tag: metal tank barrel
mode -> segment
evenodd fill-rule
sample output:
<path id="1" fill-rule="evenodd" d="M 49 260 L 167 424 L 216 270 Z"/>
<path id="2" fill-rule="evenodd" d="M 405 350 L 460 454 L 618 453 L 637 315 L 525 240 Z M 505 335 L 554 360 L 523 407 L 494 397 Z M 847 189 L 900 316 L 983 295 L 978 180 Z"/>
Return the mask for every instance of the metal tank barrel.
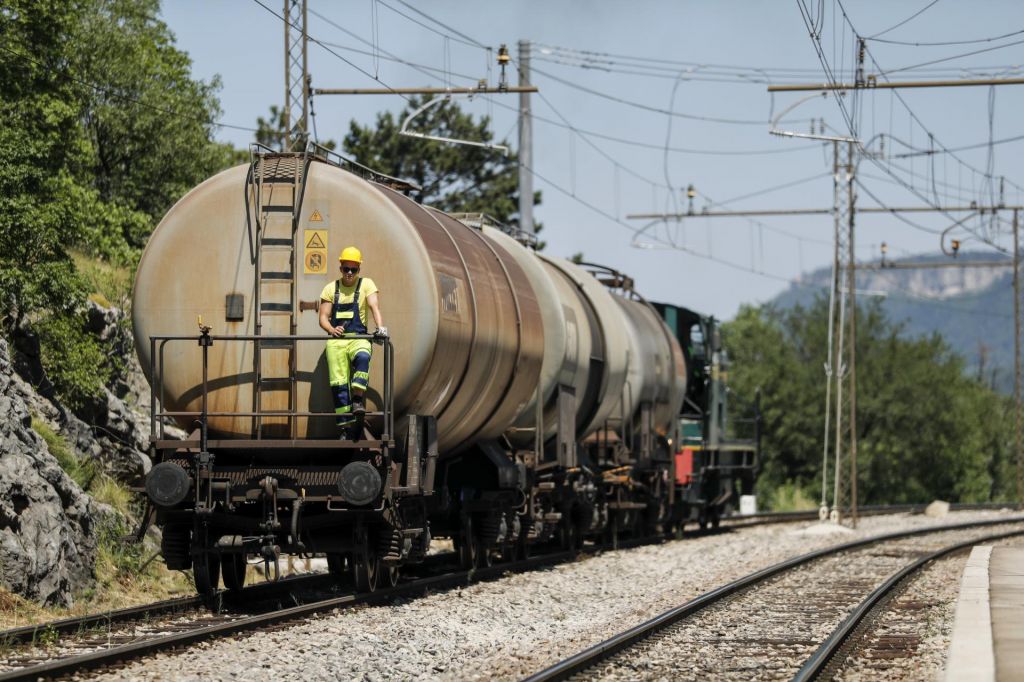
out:
<path id="1" fill-rule="evenodd" d="M 133 296 L 133 318 L 137 351 L 147 371 L 151 360 L 150 336 L 189 334 L 200 314 L 218 335 L 253 335 L 258 317 L 263 335 L 317 335 L 321 289 L 339 277 L 336 257 L 344 246 L 357 245 L 363 253 L 362 276 L 372 278 L 379 288 L 383 316 L 394 342 L 394 413 L 437 416 L 439 448 L 445 456 L 477 441 L 505 436 L 520 447 L 532 440 L 538 398 L 542 404 L 544 440 L 554 435 L 558 420 L 555 392 L 559 385 L 575 393 L 577 440 L 605 426 L 621 432 L 633 424 L 642 403 L 652 406 L 656 432 L 668 434 L 685 394 L 686 370 L 681 348 L 658 315 L 646 303 L 612 294 L 593 274 L 566 260 L 534 252 L 492 227 L 471 227 L 386 187 L 370 183 L 334 165 L 316 161 L 309 166 L 297 229 L 293 301 L 289 301 L 291 281 L 261 285 L 263 309 L 270 298 L 276 314 L 256 314 L 256 238 L 243 196 L 248 166 L 227 170 L 193 189 L 170 210 L 153 234 L 139 264 Z M 249 342 L 218 342 L 209 351 L 209 411 L 240 412 L 254 404 L 254 345 Z M 287 391 L 261 393 L 262 409 L 333 412 L 323 341 L 300 342 L 294 357 L 295 402 L 290 406 Z M 162 372 L 155 380 L 169 410 L 198 411 L 202 379 L 201 353 L 180 341 L 155 349 Z M 263 254 L 262 270 L 288 271 L 292 236 L 291 215 L 271 212 L 264 216 L 262 240 L 283 247 Z M 255 421 L 249 416 L 216 416 L 209 419 L 210 432 L 228 438 L 252 436 Z M 293 418 L 296 438 L 332 438 L 336 432 L 333 416 Z M 287 353 L 271 347 L 260 350 L 261 373 L 279 376 L 290 372 Z M 382 363 L 372 362 L 368 409 L 379 410 Z M 286 204 L 289 197 L 269 197 L 269 204 Z"/>
<path id="2" fill-rule="evenodd" d="M 543 363 L 544 328 L 536 294 L 518 262 L 504 247 L 443 213 L 418 204 L 399 193 L 361 179 L 333 165 L 314 161 L 309 167 L 298 230 L 294 311 L 295 335 L 319 335 L 318 312 L 321 290 L 339 276 L 336 257 L 344 246 L 357 245 L 364 255 L 362 276 L 372 278 L 380 289 L 381 308 L 395 346 L 395 413 L 437 415 L 439 447 L 447 453 L 476 440 L 499 437 L 532 400 Z M 246 186 L 247 165 L 222 172 L 192 190 L 170 210 L 153 234 L 138 267 L 133 295 L 133 319 L 136 345 L 143 367 L 150 368 L 150 336 L 188 334 L 200 316 L 217 334 L 244 335 L 255 333 L 255 237 L 248 223 L 242 189 Z M 253 402 L 253 343 L 218 342 L 210 351 L 210 412 L 245 411 Z M 162 363 L 161 390 L 168 407 L 176 411 L 198 411 L 202 377 L 201 354 L 181 341 L 156 349 Z M 301 342 L 295 354 L 296 394 L 298 411 L 332 412 L 323 342 Z M 253 418 L 210 417 L 210 432 L 224 437 L 249 437 L 253 430 Z M 296 437 L 333 437 L 336 433 L 332 417 L 296 417 Z M 288 334 L 291 316 L 262 314 L 262 335 Z M 287 373 L 285 354 L 266 347 L 261 356 L 264 372 Z M 282 240 L 291 236 L 291 217 L 287 220 L 267 221 L 263 238 Z M 381 362 L 371 363 L 368 410 L 378 409 Z M 264 393 L 263 410 L 287 409 L 287 394 L 283 390 L 275 402 L 273 394 Z M 322 245 L 321 258 L 310 273 L 308 254 Z M 267 263 L 262 269 L 285 269 L 286 248 L 279 264 Z"/>

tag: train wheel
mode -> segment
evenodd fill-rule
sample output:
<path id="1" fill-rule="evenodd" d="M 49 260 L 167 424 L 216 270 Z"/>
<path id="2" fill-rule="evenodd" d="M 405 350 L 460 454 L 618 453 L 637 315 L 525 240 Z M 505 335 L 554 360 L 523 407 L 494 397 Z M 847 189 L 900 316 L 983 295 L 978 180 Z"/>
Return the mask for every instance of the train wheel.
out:
<path id="1" fill-rule="evenodd" d="M 366 534 L 365 530 L 357 531 L 355 538 L 356 549 L 350 556 L 350 561 L 356 592 L 374 592 L 378 584 L 381 565 L 373 546 Z"/>
<path id="2" fill-rule="evenodd" d="M 717 530 L 720 525 L 720 511 L 716 508 L 711 511 L 710 517 L 710 524 L 713 530 Z"/>
<path id="3" fill-rule="evenodd" d="M 386 589 L 394 587 L 398 584 L 400 571 L 399 566 L 386 566 L 378 560 L 377 570 L 379 586 Z"/>
<path id="4" fill-rule="evenodd" d="M 495 560 L 495 556 L 496 550 L 488 547 L 484 546 L 481 540 L 477 537 L 476 541 L 477 547 L 477 567 L 484 568 L 492 566 Z"/>
<path id="5" fill-rule="evenodd" d="M 245 555 L 241 553 L 225 554 L 221 559 L 221 571 L 224 585 L 227 589 L 235 592 L 239 591 L 244 587 L 246 576 L 247 564 Z"/>
<path id="6" fill-rule="evenodd" d="M 515 545 L 516 549 L 516 558 L 523 560 L 530 558 L 532 551 L 532 547 L 527 537 L 525 530 L 517 540 Z"/>
<path id="7" fill-rule="evenodd" d="M 477 567 L 479 558 L 479 542 L 474 531 L 472 517 L 467 516 L 459 539 L 458 547 L 460 566 L 464 569 L 468 570 Z"/>
<path id="8" fill-rule="evenodd" d="M 560 525 L 560 542 L 563 550 L 573 552 L 579 552 L 582 546 L 582 533 L 580 528 L 570 515 L 562 518 L 564 522 Z"/>
<path id="9" fill-rule="evenodd" d="M 344 554 L 333 553 L 326 556 L 329 574 L 338 582 L 346 582 L 349 578 Z"/>
<path id="10" fill-rule="evenodd" d="M 219 585 L 220 577 L 220 560 L 218 555 L 212 552 L 204 551 L 193 556 L 193 579 L 198 594 L 205 599 L 210 599 L 215 595 Z"/>
<path id="11" fill-rule="evenodd" d="M 353 568 L 353 578 L 357 592 L 374 592 L 378 586 L 379 570 L 380 566 L 378 560 L 367 551 L 353 556 L 352 566 Z"/>

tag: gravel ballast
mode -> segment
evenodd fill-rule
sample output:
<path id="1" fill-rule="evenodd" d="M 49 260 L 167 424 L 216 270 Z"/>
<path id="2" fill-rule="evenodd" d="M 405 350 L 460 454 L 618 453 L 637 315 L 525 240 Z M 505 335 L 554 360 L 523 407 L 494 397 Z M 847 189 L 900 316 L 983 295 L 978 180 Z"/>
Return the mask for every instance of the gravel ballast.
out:
<path id="1" fill-rule="evenodd" d="M 951 641 L 961 581 L 969 552 L 935 562 L 916 577 L 888 604 L 862 640 L 858 641 L 851 655 L 843 661 L 836 678 L 852 682 L 875 680 L 939 680 L 944 678 L 945 665 Z M 985 544 L 996 546 L 1024 546 L 1024 538 L 1016 537 Z"/>
<path id="2" fill-rule="evenodd" d="M 155 656 L 102 675 L 102 679 L 199 680 L 218 679 L 275 680 L 285 676 L 307 679 L 378 679 L 397 678 L 474 679 L 518 679 L 727 582 L 790 557 L 819 548 L 889 532 L 1010 516 L 1011 512 L 954 512 L 941 519 L 906 515 L 864 518 L 854 533 L 823 534 L 810 524 L 783 524 L 763 526 L 601 554 L 540 571 L 525 573 L 387 605 L 336 611 L 287 627 L 203 644 L 181 652 Z"/>

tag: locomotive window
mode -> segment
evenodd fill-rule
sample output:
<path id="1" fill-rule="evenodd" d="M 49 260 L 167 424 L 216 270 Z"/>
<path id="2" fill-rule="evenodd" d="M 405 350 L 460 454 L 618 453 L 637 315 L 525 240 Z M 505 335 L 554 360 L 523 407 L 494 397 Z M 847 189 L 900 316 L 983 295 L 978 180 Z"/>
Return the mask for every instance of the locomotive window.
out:
<path id="1" fill-rule="evenodd" d="M 225 307 L 226 309 L 226 321 L 242 321 L 244 318 L 244 295 L 240 293 L 232 293 L 226 295 Z"/>

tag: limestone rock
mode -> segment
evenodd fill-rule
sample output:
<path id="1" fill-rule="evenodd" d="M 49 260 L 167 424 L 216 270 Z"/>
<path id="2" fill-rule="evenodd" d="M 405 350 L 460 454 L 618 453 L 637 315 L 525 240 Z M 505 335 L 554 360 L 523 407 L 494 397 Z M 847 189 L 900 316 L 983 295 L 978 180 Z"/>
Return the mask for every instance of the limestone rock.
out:
<path id="1" fill-rule="evenodd" d="M 82 491 L 61 468 L 42 439 L 31 429 L 31 416 L 26 398 L 33 390 L 15 375 L 6 342 L 0 338 L 0 585 L 18 594 L 47 604 L 68 605 L 73 601 L 74 594 L 91 587 L 94 581 L 93 568 L 97 544 L 98 520 L 111 513 Z"/>
<path id="2" fill-rule="evenodd" d="M 38 339 L 29 330 L 22 330 L 16 338 L 15 368 L 19 376 L 31 385 L 31 389 L 23 393 L 30 412 L 44 421 L 70 443 L 78 457 L 94 461 L 99 469 L 116 480 L 129 485 L 140 485 L 151 467 L 151 461 L 147 454 L 149 431 L 148 410 L 150 397 L 148 385 L 133 351 L 131 335 L 123 323 L 127 315 L 117 307 L 105 308 L 90 300 L 86 309 L 88 329 L 103 343 L 110 353 L 120 357 L 125 368 L 116 381 L 95 399 L 90 401 L 75 414 L 59 403 L 43 370 Z M 177 432 L 170 437 L 183 437 Z"/>

